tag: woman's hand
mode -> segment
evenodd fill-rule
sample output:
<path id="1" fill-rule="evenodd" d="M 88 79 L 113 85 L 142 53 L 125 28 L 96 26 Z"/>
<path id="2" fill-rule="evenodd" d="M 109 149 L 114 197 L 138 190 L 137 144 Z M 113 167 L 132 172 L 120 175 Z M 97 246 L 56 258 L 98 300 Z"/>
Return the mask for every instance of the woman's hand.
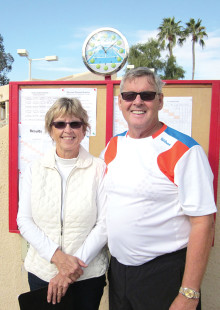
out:
<path id="1" fill-rule="evenodd" d="M 69 286 L 72 282 L 70 278 L 64 276 L 59 273 L 55 276 L 55 277 L 50 280 L 48 287 L 47 299 L 48 303 L 52 302 L 53 304 L 60 303 L 61 299 L 66 293 L 67 290 Z"/>
<path id="2" fill-rule="evenodd" d="M 65 295 L 68 288 L 70 284 L 75 282 L 83 273 L 82 267 L 86 268 L 87 266 L 85 263 L 78 258 L 62 252 L 61 250 L 57 249 L 53 256 L 52 257 L 51 262 L 55 264 L 59 271 L 59 273 L 53 278 L 51 280 L 48 287 L 47 301 L 50 303 L 52 301 L 53 304 L 56 304 L 56 302 L 60 302 L 62 297 Z"/>
<path id="3" fill-rule="evenodd" d="M 51 262 L 55 264 L 57 267 L 61 276 L 66 277 L 68 277 L 71 281 L 71 283 L 75 282 L 83 273 L 82 267 L 86 268 L 87 266 L 85 263 L 78 258 L 64 253 L 60 250 L 58 248 L 52 257 Z"/>

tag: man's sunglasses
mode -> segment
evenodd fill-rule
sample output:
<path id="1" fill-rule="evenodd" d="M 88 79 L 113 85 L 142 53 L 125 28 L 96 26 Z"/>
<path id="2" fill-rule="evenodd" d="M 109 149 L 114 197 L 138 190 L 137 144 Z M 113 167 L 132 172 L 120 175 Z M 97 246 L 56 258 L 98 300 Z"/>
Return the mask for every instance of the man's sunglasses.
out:
<path id="1" fill-rule="evenodd" d="M 58 121 L 56 122 L 52 122 L 52 124 L 55 128 L 60 129 L 65 129 L 67 125 L 68 123 L 72 129 L 79 129 L 83 124 L 83 122 L 74 121 L 70 122 Z"/>
<path id="2" fill-rule="evenodd" d="M 128 101 L 130 102 L 135 100 L 138 94 L 139 96 L 140 94 L 141 100 L 145 101 L 149 101 L 154 100 L 157 93 L 156 92 L 148 91 L 145 91 L 141 92 L 122 92 L 121 95 L 123 100 Z"/>

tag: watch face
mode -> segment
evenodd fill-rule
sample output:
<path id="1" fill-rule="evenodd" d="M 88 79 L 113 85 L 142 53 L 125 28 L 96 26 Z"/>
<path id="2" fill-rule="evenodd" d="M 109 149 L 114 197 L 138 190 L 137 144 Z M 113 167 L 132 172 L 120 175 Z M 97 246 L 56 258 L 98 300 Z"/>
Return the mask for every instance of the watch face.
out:
<path id="1" fill-rule="evenodd" d="M 94 73 L 104 75 L 110 75 L 120 70 L 125 64 L 127 60 L 128 56 L 129 47 L 126 39 L 120 32 L 115 29 L 111 28 L 100 28 L 89 35 L 87 39 L 85 40 L 82 51 L 83 56 L 83 60 L 87 68 Z"/>
<path id="2" fill-rule="evenodd" d="M 187 289 L 189 288 L 185 289 L 185 296 L 189 298 L 193 298 L 194 296 L 194 291 L 191 289 Z"/>

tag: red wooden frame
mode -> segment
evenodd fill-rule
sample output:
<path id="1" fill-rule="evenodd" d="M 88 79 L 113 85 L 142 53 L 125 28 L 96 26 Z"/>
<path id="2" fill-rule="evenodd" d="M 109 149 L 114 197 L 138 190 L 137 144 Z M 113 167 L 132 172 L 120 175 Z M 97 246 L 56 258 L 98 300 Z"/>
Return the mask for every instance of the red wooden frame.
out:
<path id="1" fill-rule="evenodd" d="M 65 85 L 90 85 L 94 87 L 96 85 L 106 85 L 106 145 L 111 138 L 113 131 L 113 113 L 114 91 L 114 85 L 120 85 L 120 80 L 105 79 L 101 81 L 52 81 L 46 82 L 42 81 L 18 82 L 10 82 L 9 85 L 9 232 L 18 233 L 18 230 L 16 221 L 18 205 L 18 133 L 19 111 L 19 88 L 23 86 L 45 86 L 56 85 L 61 87 Z M 164 81 L 169 85 L 183 84 L 188 85 L 196 84 L 201 85 L 208 85 L 212 86 L 211 112 L 210 125 L 209 150 L 208 157 L 214 176 L 214 188 L 215 200 L 217 200 L 217 189 L 219 157 L 220 135 L 220 81 L 205 80 L 191 81 L 182 81 Z"/>

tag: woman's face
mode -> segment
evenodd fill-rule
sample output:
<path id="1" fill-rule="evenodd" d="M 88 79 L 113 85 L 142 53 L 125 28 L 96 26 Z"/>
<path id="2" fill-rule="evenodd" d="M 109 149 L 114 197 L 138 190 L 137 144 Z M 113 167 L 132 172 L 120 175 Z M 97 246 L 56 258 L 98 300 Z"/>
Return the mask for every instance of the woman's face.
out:
<path id="1" fill-rule="evenodd" d="M 59 157 L 68 159 L 77 157 L 79 153 L 79 150 L 80 144 L 83 139 L 85 135 L 85 133 L 83 129 L 83 125 L 80 126 L 80 128 L 72 128 L 71 129 L 70 124 L 66 124 L 66 128 L 60 129 L 56 128 L 55 125 L 52 125 L 52 129 L 50 134 L 52 139 L 55 141 L 56 145 L 56 152 Z M 54 118 L 53 123 L 56 122 L 81 122 L 81 120 L 73 115 L 71 116 L 67 116 L 63 115 L 65 116 L 61 116 Z"/>

